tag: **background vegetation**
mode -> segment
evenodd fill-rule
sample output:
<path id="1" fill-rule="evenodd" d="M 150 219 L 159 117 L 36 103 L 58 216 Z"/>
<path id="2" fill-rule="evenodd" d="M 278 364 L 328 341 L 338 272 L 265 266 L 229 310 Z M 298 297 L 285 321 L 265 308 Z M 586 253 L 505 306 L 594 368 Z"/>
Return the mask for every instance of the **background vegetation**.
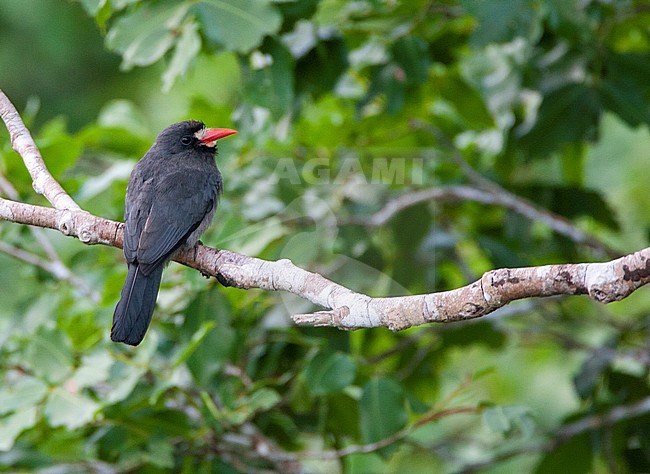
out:
<path id="1" fill-rule="evenodd" d="M 372 296 L 440 291 L 467 284 L 491 268 L 602 260 L 647 246 L 650 195 L 647 191 L 650 109 L 650 13 L 644 1 L 341 1 L 190 0 L 184 1 L 98 0 L 62 1 L 4 0 L 0 14 L 0 85 L 22 112 L 53 174 L 87 211 L 121 220 L 127 175 L 161 128 L 174 121 L 197 117 L 212 126 L 236 127 L 241 134 L 222 143 L 218 160 L 227 188 L 215 223 L 202 240 L 209 245 L 268 259 L 291 258 L 297 264 Z M 287 295 L 224 288 L 175 263 L 167 269 L 153 325 L 143 344 L 135 350 L 109 342 L 110 320 L 126 270 L 118 249 L 87 246 L 54 232 L 38 233 L 4 222 L 0 227 L 0 468 L 13 471 L 190 472 L 459 472 L 638 472 L 650 470 L 650 298 L 645 290 L 604 308 L 583 297 L 525 301 L 474 322 L 418 328 L 396 334 L 380 329 L 351 332 L 291 326 L 288 315 L 311 310 L 308 304 Z M 391 200 L 421 189 L 472 182 L 459 157 L 489 180 L 563 217 L 594 238 L 587 246 L 509 209 L 470 202 L 427 202 L 406 208 L 378 227 L 367 220 Z M 5 132 L 0 132 L 0 171 L 23 201 L 41 203 Z M 377 163 L 404 165 L 404 178 L 372 175 Z M 18 249 L 57 265 L 46 269 L 20 261 Z"/>

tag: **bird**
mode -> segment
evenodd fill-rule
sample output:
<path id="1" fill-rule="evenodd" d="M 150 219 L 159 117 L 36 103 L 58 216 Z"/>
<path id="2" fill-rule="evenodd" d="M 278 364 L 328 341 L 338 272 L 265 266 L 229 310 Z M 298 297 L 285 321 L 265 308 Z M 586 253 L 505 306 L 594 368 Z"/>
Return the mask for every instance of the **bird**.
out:
<path id="1" fill-rule="evenodd" d="M 151 321 L 165 265 L 181 250 L 193 247 L 212 221 L 223 187 L 222 177 L 215 160 L 217 149 L 216 140 L 238 133 L 230 128 L 207 128 L 203 122 L 196 120 L 188 120 L 172 124 L 159 133 L 150 149 L 136 164 L 129 178 L 125 200 L 123 252 L 128 268 L 126 279 L 113 315 L 111 341 L 137 346 L 143 339 Z"/>

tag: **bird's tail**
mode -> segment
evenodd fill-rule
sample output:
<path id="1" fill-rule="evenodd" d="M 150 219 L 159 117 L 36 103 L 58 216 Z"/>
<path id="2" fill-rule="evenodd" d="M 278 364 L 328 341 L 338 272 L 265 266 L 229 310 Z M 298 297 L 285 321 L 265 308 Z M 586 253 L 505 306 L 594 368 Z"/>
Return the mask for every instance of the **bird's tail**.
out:
<path id="1" fill-rule="evenodd" d="M 162 276 L 163 266 L 153 270 L 150 274 L 146 275 L 140 270 L 139 266 L 130 264 L 124 286 L 122 290 L 120 299 L 114 312 L 111 334 L 111 341 L 120 342 L 135 346 L 139 344 L 143 339 L 151 320 Z"/>

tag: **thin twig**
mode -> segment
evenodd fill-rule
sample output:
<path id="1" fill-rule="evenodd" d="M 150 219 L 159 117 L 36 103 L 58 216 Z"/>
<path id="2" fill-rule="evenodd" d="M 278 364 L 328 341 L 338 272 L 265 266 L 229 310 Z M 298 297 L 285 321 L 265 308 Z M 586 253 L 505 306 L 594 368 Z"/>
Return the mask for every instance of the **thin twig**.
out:
<path id="1" fill-rule="evenodd" d="M 465 160 L 462 154 L 447 135 L 435 126 L 415 119 L 410 125 L 415 128 L 427 131 L 439 141 L 450 153 L 453 160 L 473 185 L 473 187 L 461 186 L 455 186 L 444 188 L 437 188 L 406 194 L 389 203 L 371 218 L 371 224 L 375 221 L 385 222 L 396 213 L 408 207 L 431 199 L 452 200 L 469 200 L 487 204 L 500 205 L 513 211 L 531 220 L 542 222 L 557 233 L 566 237 L 577 243 L 585 245 L 613 259 L 622 254 L 596 238 L 586 233 L 562 216 L 536 205 L 532 202 L 507 190 L 497 183 L 489 179 L 478 172 Z"/>
<path id="2" fill-rule="evenodd" d="M 585 245 L 611 258 L 621 255 L 620 253 L 579 229 L 565 218 L 550 211 L 537 207 L 523 198 L 517 196 L 505 190 L 500 191 L 486 190 L 465 185 L 450 185 L 437 187 L 403 194 L 387 202 L 384 207 L 368 218 L 357 218 L 351 221 L 353 222 L 376 227 L 384 225 L 397 214 L 403 210 L 421 203 L 432 201 L 441 202 L 457 202 L 470 201 L 488 205 L 498 205 L 517 213 L 532 221 L 542 222 L 557 233 L 566 237 L 579 244 Z"/>
<path id="3" fill-rule="evenodd" d="M 242 425 L 243 432 L 224 436 L 223 441 L 230 442 L 246 448 L 253 449 L 264 458 L 273 462 L 297 462 L 307 459 L 337 460 L 353 454 L 364 454 L 377 451 L 405 438 L 417 428 L 449 416 L 460 414 L 476 413 L 481 411 L 481 407 L 468 406 L 464 407 L 456 407 L 430 412 L 411 424 L 389 436 L 371 443 L 355 445 L 350 445 L 340 449 L 302 451 L 304 452 L 289 452 L 281 449 L 275 443 L 264 436 L 257 428 L 250 424 Z"/>
<path id="4" fill-rule="evenodd" d="M 30 231 L 38 241 L 50 260 L 57 262 L 63 265 L 63 263 L 59 257 L 51 243 L 45 235 L 43 229 L 35 227 L 29 227 Z M 4 175 L 0 174 L 0 191 L 1 191 L 12 200 L 17 201 L 20 199 L 17 191 L 10 182 L 6 179 Z"/>
<path id="5" fill-rule="evenodd" d="M 37 227 L 30 226 L 29 229 L 49 259 L 49 262 L 42 259 L 38 256 L 17 248 L 4 244 L 0 250 L 12 256 L 30 264 L 30 259 L 37 263 L 31 263 L 49 272 L 57 278 L 70 282 L 81 291 L 81 293 L 91 297 L 93 302 L 97 302 L 101 299 L 99 293 L 91 288 L 85 281 L 75 275 L 65 263 L 60 258 L 50 241 L 45 234 L 45 230 Z M 0 191 L 12 199 L 19 200 L 19 195 L 17 191 L 4 175 L 0 174 Z"/>
<path id="6" fill-rule="evenodd" d="M 375 442 L 362 445 L 351 445 L 341 449 L 325 451 L 312 451 L 299 453 L 295 453 L 298 459 L 303 458 L 332 459 L 339 459 L 354 454 L 362 454 L 374 452 L 391 445 L 412 433 L 414 429 L 428 423 L 439 420 L 446 417 L 458 414 L 478 413 L 481 409 L 477 407 L 472 406 L 470 407 L 460 407 L 450 408 L 430 413 L 421 418 L 414 423 L 394 433 L 394 434 Z"/>
<path id="7" fill-rule="evenodd" d="M 613 426 L 621 421 L 641 416 L 650 412 L 650 396 L 633 403 L 617 406 L 605 413 L 598 415 L 591 415 L 564 426 L 557 430 L 545 450 L 551 451 L 564 442 L 575 436 L 585 432 L 590 431 L 604 427 Z"/>
<path id="8" fill-rule="evenodd" d="M 22 249 L 13 246 L 0 240 L 0 252 L 4 253 L 10 256 L 36 267 L 40 268 L 53 275 L 57 279 L 69 282 L 83 294 L 91 298 L 92 302 L 99 302 L 101 298 L 99 293 L 91 288 L 86 282 L 78 277 L 70 271 L 68 267 L 58 261 L 53 261 L 47 260 L 37 255 Z"/>

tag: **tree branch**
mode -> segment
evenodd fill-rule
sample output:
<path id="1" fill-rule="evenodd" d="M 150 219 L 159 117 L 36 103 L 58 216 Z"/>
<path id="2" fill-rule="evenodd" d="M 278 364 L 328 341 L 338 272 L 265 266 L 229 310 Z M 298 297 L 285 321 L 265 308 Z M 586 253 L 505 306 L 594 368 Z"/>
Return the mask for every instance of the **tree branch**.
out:
<path id="1" fill-rule="evenodd" d="M 620 253 L 609 247 L 580 229 L 565 218 L 552 212 L 535 205 L 529 201 L 502 188 L 482 189 L 474 186 L 460 185 L 451 185 L 426 189 L 403 194 L 389 201 L 378 211 L 366 219 L 358 221 L 359 223 L 375 227 L 384 225 L 397 214 L 405 209 L 424 202 L 433 201 L 461 202 L 472 201 L 487 205 L 497 205 L 510 210 L 532 221 L 541 222 L 558 234 L 568 238 L 576 243 L 585 245 L 609 257 L 619 256 Z"/>
<path id="2" fill-rule="evenodd" d="M 174 260 L 208 275 L 216 277 L 227 285 L 242 289 L 256 288 L 273 291 L 288 291 L 327 309 L 315 313 L 294 315 L 293 319 L 298 325 L 329 326 L 347 329 L 386 327 L 394 331 L 433 322 L 452 322 L 484 316 L 514 300 L 533 297 L 586 294 L 596 301 L 606 303 L 623 299 L 641 286 L 650 282 L 650 247 L 609 262 L 554 265 L 492 270 L 470 285 L 449 291 L 421 295 L 373 298 L 346 288 L 320 275 L 295 266 L 290 260 L 268 261 L 198 244 L 195 248 L 178 254 Z M 83 211 L 60 210 L 0 199 L 0 219 L 58 230 L 66 235 L 76 237 L 86 244 L 100 244 L 122 247 L 123 224 L 91 215 Z"/>
<path id="3" fill-rule="evenodd" d="M 98 292 L 93 290 L 86 282 L 71 272 L 70 269 L 60 262 L 60 260 L 47 260 L 37 255 L 17 247 L 8 244 L 0 240 L 0 251 L 17 259 L 44 270 L 51 274 L 57 279 L 66 281 L 72 284 L 84 294 L 90 297 L 93 302 L 97 303 L 101 300 Z"/>
<path id="4" fill-rule="evenodd" d="M 80 210 L 79 206 L 65 191 L 49 172 L 31 135 L 25 126 L 19 114 L 4 92 L 0 89 L 0 114 L 10 134 L 12 147 L 22 158 L 26 167 L 32 178 L 33 188 L 37 193 L 43 195 L 56 209 L 69 209 Z"/>
<path id="5" fill-rule="evenodd" d="M 273 291 L 287 291 L 308 300 L 325 309 L 314 313 L 293 315 L 293 319 L 298 325 L 331 326 L 348 330 L 360 328 L 386 327 L 394 331 L 433 322 L 452 322 L 484 316 L 512 301 L 525 298 L 558 295 L 588 295 L 594 300 L 605 303 L 622 299 L 650 281 L 650 248 L 607 262 L 557 265 L 493 270 L 485 273 L 482 278 L 467 286 L 449 291 L 421 295 L 374 298 L 353 291 L 321 276 L 298 267 L 288 260 L 268 261 L 198 244 L 195 248 L 178 254 L 174 260 L 208 275 L 216 277 L 224 284 L 242 289 L 258 288 Z M 0 220 L 59 230 L 65 235 L 75 237 L 87 244 L 99 244 L 122 247 L 123 224 L 92 215 L 80 209 L 47 172 L 34 143 L 24 145 L 28 133 L 12 105 L 7 113 L 8 101 L 3 94 L 0 98 L 0 111 L 8 127 L 16 150 L 29 156 L 23 159 L 28 166 L 38 157 L 40 164 L 35 180 L 45 184 L 38 186 L 53 204 L 55 209 L 0 199 Z"/>

